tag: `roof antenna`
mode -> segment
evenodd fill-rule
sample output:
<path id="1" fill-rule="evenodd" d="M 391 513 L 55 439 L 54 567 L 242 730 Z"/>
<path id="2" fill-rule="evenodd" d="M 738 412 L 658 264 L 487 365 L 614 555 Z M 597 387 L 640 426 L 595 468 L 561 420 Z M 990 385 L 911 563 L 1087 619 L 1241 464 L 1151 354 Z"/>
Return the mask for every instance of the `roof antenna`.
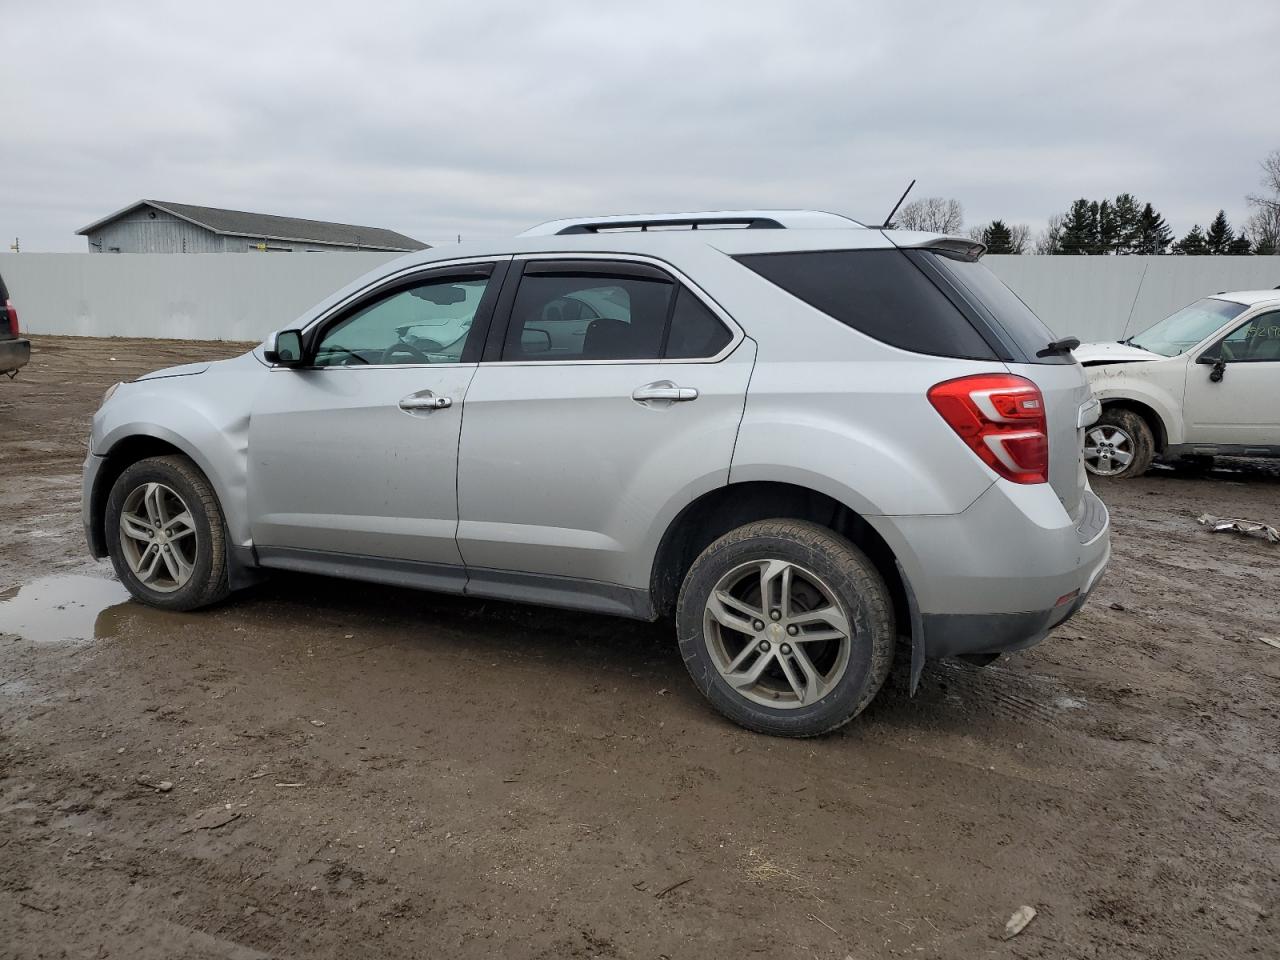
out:
<path id="1" fill-rule="evenodd" d="M 893 229 L 892 219 L 916 183 L 914 177 L 890 212 L 881 226 L 881 229 Z"/>

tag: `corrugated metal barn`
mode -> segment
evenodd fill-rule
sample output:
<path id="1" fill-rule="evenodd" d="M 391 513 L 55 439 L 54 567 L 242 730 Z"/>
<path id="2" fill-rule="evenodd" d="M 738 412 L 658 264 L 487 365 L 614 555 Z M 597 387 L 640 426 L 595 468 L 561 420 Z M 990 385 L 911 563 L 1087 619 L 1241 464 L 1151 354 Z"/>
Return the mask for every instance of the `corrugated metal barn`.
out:
<path id="1" fill-rule="evenodd" d="M 425 244 L 389 229 L 245 212 L 162 201 L 141 200 L 77 231 L 88 238 L 90 253 L 157 253 L 365 251 L 380 252 L 406 252 L 427 248 Z"/>

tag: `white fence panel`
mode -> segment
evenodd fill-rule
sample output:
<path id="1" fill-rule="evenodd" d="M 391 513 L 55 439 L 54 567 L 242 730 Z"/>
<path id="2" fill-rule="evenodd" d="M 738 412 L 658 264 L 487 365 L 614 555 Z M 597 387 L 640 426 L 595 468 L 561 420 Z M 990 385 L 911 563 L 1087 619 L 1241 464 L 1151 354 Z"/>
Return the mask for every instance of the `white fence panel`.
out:
<path id="1" fill-rule="evenodd" d="M 0 256 L 0 266 L 25 328 L 33 333 L 190 339 L 260 340 L 360 275 L 396 256 L 388 253 L 325 253 L 315 254 L 154 254 L 150 255 L 24 254 Z M 1140 330 L 1191 301 L 1223 290 L 1273 288 L 1280 284 L 1280 257 L 1061 257 L 991 256 L 983 260 L 1040 315 L 1057 336 L 1075 335 L 1083 341 L 1117 339 Z"/>
<path id="2" fill-rule="evenodd" d="M 18 310 L 22 328 L 32 333 L 184 339 L 260 340 L 273 330 L 284 327 L 309 308 L 355 278 L 397 255 L 384 253 L 196 254 L 23 254 L 0 257 L 0 271 Z"/>

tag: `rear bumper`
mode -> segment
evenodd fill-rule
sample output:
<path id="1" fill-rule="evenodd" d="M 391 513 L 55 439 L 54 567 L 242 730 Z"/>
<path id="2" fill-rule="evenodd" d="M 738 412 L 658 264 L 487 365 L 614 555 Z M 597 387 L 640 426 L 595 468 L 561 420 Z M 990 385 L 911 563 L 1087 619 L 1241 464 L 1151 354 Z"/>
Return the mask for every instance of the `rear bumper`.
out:
<path id="1" fill-rule="evenodd" d="M 1051 629 L 1064 623 L 1082 608 L 1100 579 L 1110 555 L 1109 538 L 1104 538 L 1106 550 L 1077 596 L 1047 610 L 1013 613 L 973 614 L 921 614 L 925 655 L 928 659 L 972 655 L 998 654 L 1029 648 L 1043 640 Z"/>
<path id="2" fill-rule="evenodd" d="M 1001 653 L 1031 647 L 1079 610 L 1097 585 L 1110 558 L 1109 515 L 1101 501 L 1087 488 L 1074 517 L 1068 515 L 1047 484 L 1027 486 L 998 482 L 961 514 L 948 516 L 869 518 L 895 552 L 912 594 L 914 643 L 921 659 Z"/>
<path id="3" fill-rule="evenodd" d="M 29 362 L 31 349 L 30 340 L 23 338 L 0 340 L 0 373 L 8 373 L 17 370 Z"/>

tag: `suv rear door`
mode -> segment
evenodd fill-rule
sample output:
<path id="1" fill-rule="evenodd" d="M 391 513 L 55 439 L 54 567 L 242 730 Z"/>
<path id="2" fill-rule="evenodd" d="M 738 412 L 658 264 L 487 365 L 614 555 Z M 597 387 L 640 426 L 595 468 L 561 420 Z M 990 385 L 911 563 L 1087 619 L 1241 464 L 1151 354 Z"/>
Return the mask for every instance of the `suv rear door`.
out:
<path id="1" fill-rule="evenodd" d="M 684 278 L 651 260 L 612 256 L 536 256 L 517 259 L 503 293 L 482 362 L 468 392 L 459 457 L 459 547 L 468 569 L 468 593 L 489 596 L 554 600 L 555 578 L 571 578 L 581 603 L 582 581 L 647 589 L 651 558 L 641 548 L 674 507 L 726 482 L 756 345 Z M 618 596 L 605 587 L 595 591 L 600 609 L 621 612 Z"/>

